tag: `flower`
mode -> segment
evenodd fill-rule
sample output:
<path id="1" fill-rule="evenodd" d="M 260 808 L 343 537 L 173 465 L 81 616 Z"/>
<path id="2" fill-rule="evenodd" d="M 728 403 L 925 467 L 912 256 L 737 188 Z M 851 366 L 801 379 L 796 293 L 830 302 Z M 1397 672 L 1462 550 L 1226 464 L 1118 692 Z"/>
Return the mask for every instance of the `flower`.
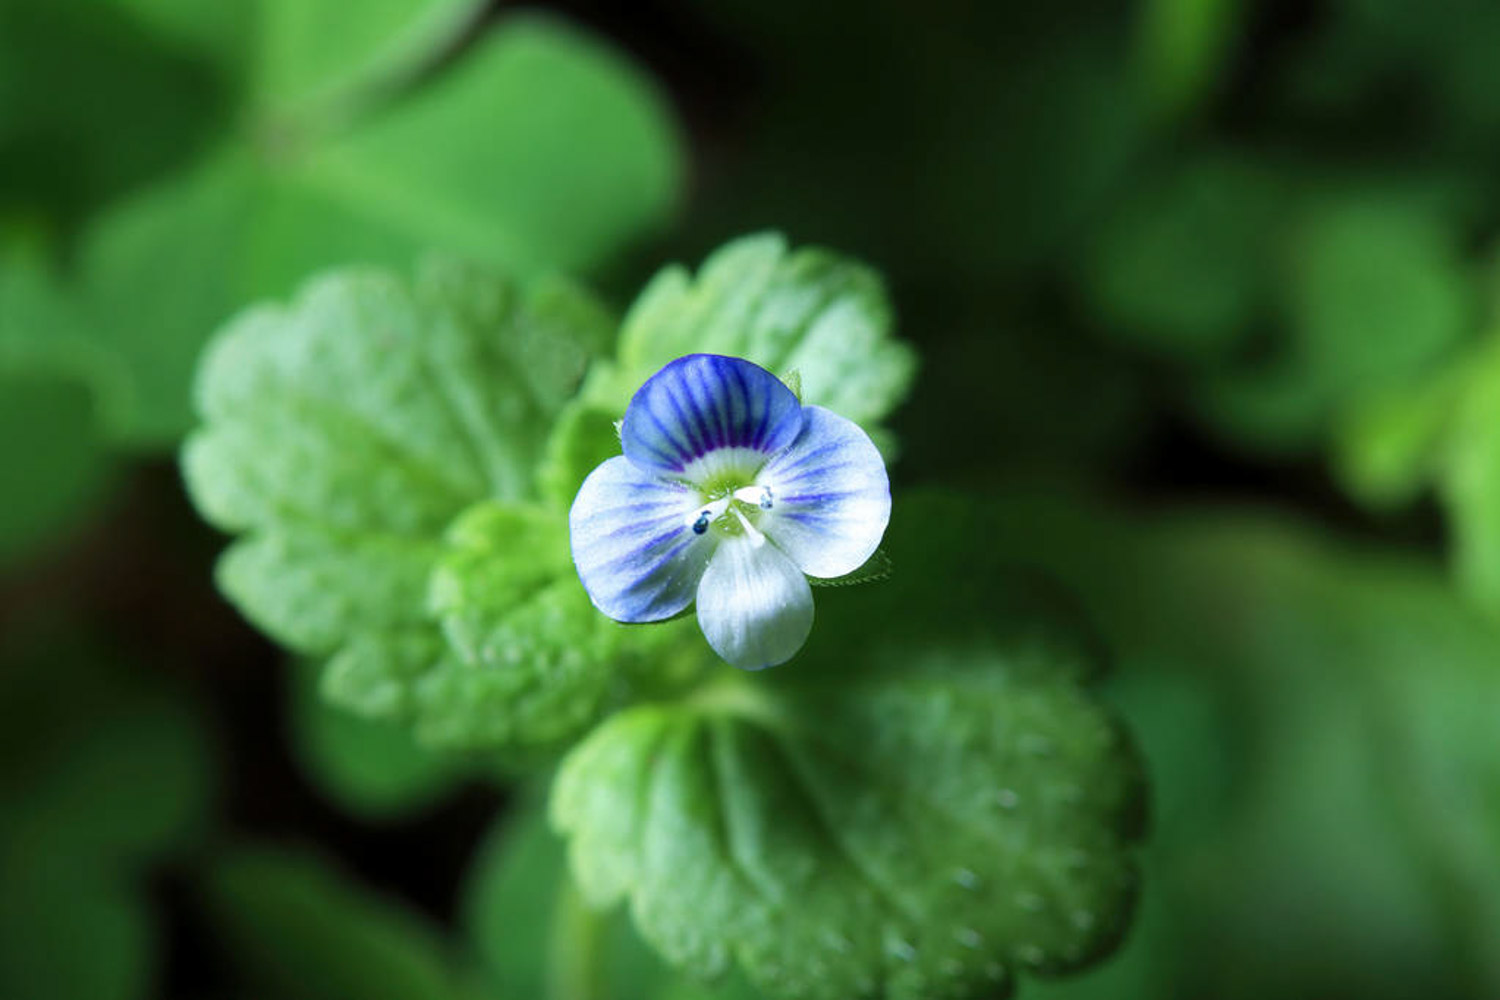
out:
<path id="1" fill-rule="evenodd" d="M 599 611 L 620 622 L 656 622 L 676 616 L 695 602 L 699 625 L 712 648 L 734 667 L 759 669 L 783 663 L 800 649 L 810 633 L 814 612 L 808 576 L 831 579 L 855 571 L 874 554 L 890 518 L 890 491 L 883 460 L 867 434 L 854 423 L 822 407 L 801 404 L 794 392 L 766 370 L 744 359 L 696 353 L 673 361 L 645 382 L 631 400 L 620 429 L 623 454 L 599 464 L 582 485 L 569 513 L 572 555 L 584 588 Z"/>

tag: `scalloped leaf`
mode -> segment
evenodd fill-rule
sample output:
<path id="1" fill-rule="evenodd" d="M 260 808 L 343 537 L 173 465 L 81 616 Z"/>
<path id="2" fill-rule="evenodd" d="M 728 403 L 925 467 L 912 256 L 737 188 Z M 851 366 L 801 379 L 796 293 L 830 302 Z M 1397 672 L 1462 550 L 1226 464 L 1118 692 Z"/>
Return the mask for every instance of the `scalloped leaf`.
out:
<path id="1" fill-rule="evenodd" d="M 1072 629 L 1055 629 L 1060 619 L 1034 613 L 1035 586 L 1016 587 L 972 540 L 986 513 L 955 499 L 908 497 L 887 541 L 906 572 L 887 585 L 856 592 L 831 591 L 819 602 L 820 625 L 795 668 L 756 677 L 728 674 L 684 702 L 641 705 L 611 717 L 566 757 L 554 788 L 553 823 L 571 837 L 572 870 L 587 898 L 601 906 L 627 898 L 641 934 L 671 962 L 711 978 L 735 964 L 769 996 L 808 998 L 980 998 L 1004 994 L 1020 967 L 1052 973 L 1087 965 L 1112 947 L 1125 926 L 1135 887 L 1131 844 L 1139 834 L 1141 781 L 1136 758 L 1119 729 L 1085 689 L 1098 667 Z M 957 594 L 929 586 L 934 578 L 962 582 Z"/>
<path id="2" fill-rule="evenodd" d="M 798 372 L 802 401 L 826 407 L 869 428 L 879 424 L 904 398 L 916 369 L 916 352 L 893 335 L 894 317 L 883 283 L 873 270 L 842 255 L 816 248 L 789 249 L 783 236 L 771 232 L 733 240 L 710 255 L 695 276 L 678 264 L 662 269 L 639 295 L 623 322 L 617 364 L 591 375 L 590 398 L 602 408 L 622 412 L 635 389 L 668 362 L 687 353 L 704 352 L 744 357 L 775 373 Z"/>
<path id="3" fill-rule="evenodd" d="M 190 491 L 202 514 L 226 531 L 243 534 L 218 564 L 219 584 L 249 618 L 281 642 L 306 654 L 333 657 L 323 689 L 345 705 L 370 716 L 410 717 L 422 703 L 442 703 L 449 686 L 426 677 L 455 660 L 427 607 L 429 580 L 447 548 L 444 534 L 457 515 L 484 499 L 528 497 L 548 428 L 605 332 L 599 314 L 582 294 L 552 282 L 525 289 L 485 270 L 435 261 L 413 281 L 372 269 L 338 272 L 310 283 L 290 307 L 260 306 L 242 315 L 219 333 L 200 371 L 197 401 L 205 422 L 184 448 L 184 467 Z M 451 597 L 440 602 L 441 613 L 456 614 Z"/>

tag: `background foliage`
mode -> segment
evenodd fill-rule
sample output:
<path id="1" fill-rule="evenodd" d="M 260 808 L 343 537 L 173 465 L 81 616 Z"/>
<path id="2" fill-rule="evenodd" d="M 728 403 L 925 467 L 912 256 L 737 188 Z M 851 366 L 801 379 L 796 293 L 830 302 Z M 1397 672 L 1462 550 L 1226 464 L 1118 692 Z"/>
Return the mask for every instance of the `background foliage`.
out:
<path id="1" fill-rule="evenodd" d="M 494 4 L 472 0 L 0 1 L 0 781 L 0 996 L 726 998 L 859 989 L 865 973 L 893 995 L 1168 997 L 1480 997 L 1500 992 L 1493 928 L 1500 916 L 1500 433 L 1492 258 L 1500 201 L 1500 14 L 1479 0 L 822 3 Z M 690 627 L 622 641 L 570 592 L 556 514 L 603 450 L 628 392 L 665 359 L 693 348 L 745 353 L 802 373 L 804 392 L 867 424 L 895 463 L 894 580 L 826 595 L 806 657 L 747 690 L 704 681 Z M 623 787 L 642 732 L 665 744 L 687 831 L 711 760 L 755 790 L 724 808 L 758 838 L 756 882 L 797 902 L 801 925 L 771 914 L 686 837 L 656 858 L 593 790 Z M 1053 877 L 1058 830 L 1087 839 L 1084 875 L 1057 883 L 1078 905 L 1037 916 L 1023 881 Z M 1135 922 L 1126 914 L 1140 772 L 1152 788 Z M 1053 736 L 1043 762 L 990 738 L 995 721 Z M 826 955 L 781 941 L 879 920 Z M 450 407 L 409 391 L 413 371 L 436 368 Z M 376 315 L 390 342 L 378 357 L 349 348 Z M 918 814 L 914 786 L 957 806 L 949 823 Z M 873 778 L 840 769 L 849 745 L 880 763 Z M 624 896 L 634 912 L 593 919 L 586 902 Z M 965 909 L 968 881 L 1009 891 Z M 691 713 L 652 707 L 690 689 Z M 707 987 L 673 966 L 728 973 Z M 515 329 L 504 357 L 481 333 Z M 873 876 L 906 900 L 865 897 Z M 1086 686 L 1129 726 L 1122 739 Z M 903 643 L 868 626 L 900 621 Z M 530 409 L 498 404 L 519 386 Z"/>

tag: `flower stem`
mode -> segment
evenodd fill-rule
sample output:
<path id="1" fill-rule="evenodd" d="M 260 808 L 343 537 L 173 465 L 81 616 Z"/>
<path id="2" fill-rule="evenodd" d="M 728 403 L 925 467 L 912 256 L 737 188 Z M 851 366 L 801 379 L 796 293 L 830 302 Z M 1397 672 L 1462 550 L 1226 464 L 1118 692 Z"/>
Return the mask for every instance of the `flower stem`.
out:
<path id="1" fill-rule="evenodd" d="M 551 1000 L 605 1000 L 606 996 L 602 963 L 602 937 L 603 923 L 599 915 L 587 905 L 571 879 L 564 875 L 553 911 L 547 971 L 546 995 Z"/>

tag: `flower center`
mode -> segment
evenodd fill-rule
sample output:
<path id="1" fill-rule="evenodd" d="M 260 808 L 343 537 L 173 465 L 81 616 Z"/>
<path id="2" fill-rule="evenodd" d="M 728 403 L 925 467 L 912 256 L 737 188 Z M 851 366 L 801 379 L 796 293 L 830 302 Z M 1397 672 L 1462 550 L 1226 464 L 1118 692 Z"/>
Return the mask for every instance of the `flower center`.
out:
<path id="1" fill-rule="evenodd" d="M 763 543 L 764 537 L 755 524 L 762 512 L 772 510 L 775 504 L 774 490 L 768 485 L 754 484 L 737 488 L 727 487 L 689 516 L 688 523 L 694 534 L 703 535 L 713 529 L 726 536 L 746 535 L 756 544 Z"/>

